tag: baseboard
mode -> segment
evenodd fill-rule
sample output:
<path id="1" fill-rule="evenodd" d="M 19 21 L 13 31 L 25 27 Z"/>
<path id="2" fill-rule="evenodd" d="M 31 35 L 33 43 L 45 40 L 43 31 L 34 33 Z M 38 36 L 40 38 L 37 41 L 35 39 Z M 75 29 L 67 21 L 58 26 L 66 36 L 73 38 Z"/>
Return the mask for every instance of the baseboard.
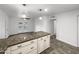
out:
<path id="1" fill-rule="evenodd" d="M 72 45 L 63 41 L 56 39 L 57 40 L 63 44 L 64 46 L 64 44 L 67 45 L 67 46 L 72 48 L 73 49 L 74 48 L 79 49 L 79 47 Z"/>

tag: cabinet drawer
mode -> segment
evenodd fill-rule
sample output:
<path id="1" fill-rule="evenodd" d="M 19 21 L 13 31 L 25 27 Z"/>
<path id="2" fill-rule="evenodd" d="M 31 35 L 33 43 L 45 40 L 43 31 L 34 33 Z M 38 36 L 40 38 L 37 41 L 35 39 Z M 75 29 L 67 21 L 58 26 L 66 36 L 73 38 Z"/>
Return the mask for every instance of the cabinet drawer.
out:
<path id="1" fill-rule="evenodd" d="M 26 46 L 20 48 L 16 50 L 11 51 L 12 54 L 25 54 L 36 49 L 37 49 L 37 43 L 36 43 Z"/>
<path id="2" fill-rule="evenodd" d="M 30 45 L 26 47 L 22 48 L 23 49 L 23 53 L 26 54 L 29 52 L 33 51 L 33 50 L 37 49 L 37 43 Z"/>
<path id="3" fill-rule="evenodd" d="M 20 49 L 16 49 L 18 50 L 10 51 L 10 54 L 23 54 L 22 50 Z"/>
<path id="4" fill-rule="evenodd" d="M 10 47 L 7 49 L 12 51 L 20 48 L 26 46 L 37 43 L 37 40 L 36 39 L 31 41 L 26 42 L 16 45 Z"/>

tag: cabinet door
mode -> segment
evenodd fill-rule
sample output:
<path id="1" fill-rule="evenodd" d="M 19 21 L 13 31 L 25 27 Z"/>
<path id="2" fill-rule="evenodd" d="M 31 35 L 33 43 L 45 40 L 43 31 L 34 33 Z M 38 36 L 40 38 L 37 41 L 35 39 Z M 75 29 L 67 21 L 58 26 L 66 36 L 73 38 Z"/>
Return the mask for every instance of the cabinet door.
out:
<path id="1" fill-rule="evenodd" d="M 39 38 L 38 41 L 38 53 L 41 53 L 44 49 L 44 40 L 41 38 Z"/>
<path id="2" fill-rule="evenodd" d="M 40 53 L 46 49 L 50 47 L 50 35 L 46 36 L 43 37 L 38 39 L 38 53 Z"/>
<path id="3" fill-rule="evenodd" d="M 50 36 L 48 35 L 49 36 L 45 36 L 44 39 L 44 50 L 50 47 Z"/>

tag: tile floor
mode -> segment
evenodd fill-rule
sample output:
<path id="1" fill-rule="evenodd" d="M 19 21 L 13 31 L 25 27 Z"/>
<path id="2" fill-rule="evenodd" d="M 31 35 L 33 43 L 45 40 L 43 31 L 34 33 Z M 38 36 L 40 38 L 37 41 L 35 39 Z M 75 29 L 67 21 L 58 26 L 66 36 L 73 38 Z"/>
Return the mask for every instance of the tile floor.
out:
<path id="1" fill-rule="evenodd" d="M 79 54 L 79 48 L 75 47 L 63 42 L 56 40 L 58 39 L 52 38 L 51 39 L 50 44 L 50 48 L 47 49 L 40 54 Z"/>

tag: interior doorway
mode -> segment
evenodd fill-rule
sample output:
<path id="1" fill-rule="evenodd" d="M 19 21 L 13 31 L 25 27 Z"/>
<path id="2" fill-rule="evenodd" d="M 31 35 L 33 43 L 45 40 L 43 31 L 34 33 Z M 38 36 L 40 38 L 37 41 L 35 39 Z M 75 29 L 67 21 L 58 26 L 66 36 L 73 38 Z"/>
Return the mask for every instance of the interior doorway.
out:
<path id="1" fill-rule="evenodd" d="M 56 19 L 53 21 L 54 25 L 54 35 L 56 35 Z"/>
<path id="2" fill-rule="evenodd" d="M 50 29 L 52 37 L 52 38 L 56 38 L 56 19 L 52 19 L 50 22 Z"/>
<path id="3" fill-rule="evenodd" d="M 56 38 L 56 19 L 53 20 L 54 26 L 54 33 L 53 38 Z"/>

